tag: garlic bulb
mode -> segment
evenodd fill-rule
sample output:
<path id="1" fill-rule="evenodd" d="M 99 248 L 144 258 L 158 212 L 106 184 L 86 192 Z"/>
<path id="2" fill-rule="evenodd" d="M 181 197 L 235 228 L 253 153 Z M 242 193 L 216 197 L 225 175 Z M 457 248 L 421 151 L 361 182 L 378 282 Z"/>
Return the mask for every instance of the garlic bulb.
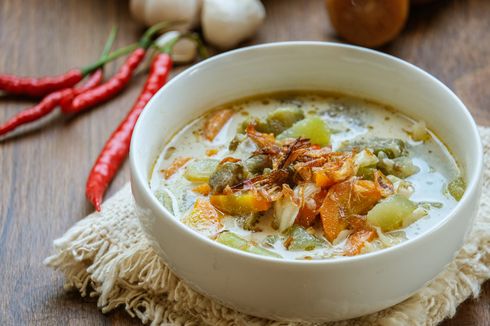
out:
<path id="1" fill-rule="evenodd" d="M 133 16 L 139 21 L 148 26 L 150 26 L 162 21 L 176 21 L 183 22 L 183 30 L 192 28 L 198 25 L 200 17 L 201 5 L 201 0 L 130 0 L 130 10 Z"/>
<path id="2" fill-rule="evenodd" d="M 193 40 L 186 38 L 182 38 L 173 46 L 172 53 L 172 58 L 174 62 L 179 63 L 187 63 L 192 61 L 196 58 L 197 54 L 197 44 Z M 177 31 L 171 31 L 164 34 L 157 38 L 155 42 L 157 46 L 163 47 L 166 43 L 179 36 L 181 33 Z"/>
<path id="3" fill-rule="evenodd" d="M 202 17 L 201 17 L 204 36 L 207 41 L 213 45 L 221 49 L 228 49 L 234 47 L 254 34 L 265 18 L 265 10 L 262 4 L 259 0 L 203 0 Z"/>

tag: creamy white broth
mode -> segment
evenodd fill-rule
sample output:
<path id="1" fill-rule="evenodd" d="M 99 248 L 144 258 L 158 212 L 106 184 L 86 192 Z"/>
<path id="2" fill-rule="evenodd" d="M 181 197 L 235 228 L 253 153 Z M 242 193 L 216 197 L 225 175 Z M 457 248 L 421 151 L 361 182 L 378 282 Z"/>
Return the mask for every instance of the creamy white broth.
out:
<path id="1" fill-rule="evenodd" d="M 414 121 L 390 108 L 368 101 L 347 96 L 319 94 L 276 94 L 239 101 L 222 107 L 232 108 L 236 112 L 212 142 L 205 140 L 201 135 L 205 117 L 201 117 L 191 122 L 172 137 L 157 160 L 150 181 L 150 187 L 160 200 L 165 192 L 171 199 L 172 204 L 163 204 L 173 212 L 176 219 L 182 219 L 200 195 L 192 191 L 196 185 L 183 177 L 184 168 L 180 169 L 167 180 L 163 176 L 163 172 L 177 157 L 205 158 L 207 150 L 215 148 L 218 152 L 210 158 L 219 160 L 229 156 L 246 159 L 248 155 L 241 156 L 228 151 L 228 144 L 236 134 L 238 126 L 249 117 L 264 117 L 276 108 L 288 106 L 296 106 L 304 110 L 305 114 L 317 114 L 326 122 L 332 131 L 331 144 L 334 151 L 346 140 L 375 137 L 400 138 L 410 145 L 410 158 L 421 171 L 405 179 L 413 184 L 414 191 L 409 200 L 416 202 L 426 202 L 437 203 L 428 210 L 428 214 L 409 226 L 400 230 L 394 231 L 396 242 L 415 237 L 438 224 L 458 202 L 445 190 L 449 181 L 460 175 L 458 166 L 446 147 L 436 136 L 431 133 L 431 138 L 423 142 L 413 141 L 406 131 L 411 128 Z M 270 250 L 274 250 L 286 259 L 315 259 L 337 257 L 342 254 L 345 242 L 340 235 L 333 245 L 327 242 L 326 246 L 310 251 L 288 251 L 279 240 L 272 247 L 264 247 Z M 267 236 L 279 233 L 271 227 L 271 217 L 266 216 L 261 219 L 257 227 L 262 231 L 248 231 L 241 228 L 235 217 L 226 216 L 222 221 L 225 230 L 229 230 L 248 240 L 261 244 Z M 321 228 L 317 229 L 316 233 L 321 234 Z"/>

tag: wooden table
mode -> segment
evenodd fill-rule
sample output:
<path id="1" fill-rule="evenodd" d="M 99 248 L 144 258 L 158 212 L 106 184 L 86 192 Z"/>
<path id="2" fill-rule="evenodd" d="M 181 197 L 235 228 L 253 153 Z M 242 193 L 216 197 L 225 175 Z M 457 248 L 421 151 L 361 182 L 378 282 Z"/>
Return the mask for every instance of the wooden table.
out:
<path id="1" fill-rule="evenodd" d="M 52 252 L 52 241 L 92 209 L 84 199 L 85 178 L 102 145 L 128 109 L 145 79 L 140 74 L 123 94 L 109 103 L 76 117 L 53 119 L 35 130 L 0 143 L 0 293 L 0 324 L 81 325 L 117 324 L 121 325 L 138 324 L 121 311 L 102 316 L 94 303 L 87 303 L 75 293 L 65 293 L 62 288 L 63 276 L 42 266 L 41 261 Z M 33 75 L 60 73 L 69 68 L 87 64 L 99 56 L 104 41 L 111 27 L 116 23 L 121 29 L 116 46 L 122 46 L 137 39 L 143 28 L 130 19 L 127 2 L 120 1 L 76 0 L 25 1 L 3 0 L 0 4 L 0 72 Z M 446 0 L 413 10 L 407 28 L 397 40 L 382 50 L 413 63 L 435 75 L 455 91 L 467 105 L 479 124 L 490 126 L 490 0 Z M 265 0 L 269 18 L 252 43 L 292 40 L 336 40 L 326 16 L 322 0 Z M 444 325 L 490 325 L 490 283 L 486 283 L 479 299 L 465 302 L 452 320 L 446 321 Z M 2 121 L 32 102 L 4 97 L 0 102 L 0 120 Z M 128 166 L 126 165 L 110 188 L 112 194 L 129 179 Z M 107 73 L 115 72 L 116 65 L 109 65 Z"/>

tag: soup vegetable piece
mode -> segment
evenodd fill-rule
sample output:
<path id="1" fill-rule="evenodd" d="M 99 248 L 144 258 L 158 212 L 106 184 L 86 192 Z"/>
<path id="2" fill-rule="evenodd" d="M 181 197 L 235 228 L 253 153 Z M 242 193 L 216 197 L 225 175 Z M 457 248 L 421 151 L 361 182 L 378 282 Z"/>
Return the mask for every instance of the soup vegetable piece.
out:
<path id="1" fill-rule="evenodd" d="M 218 108 L 188 124 L 170 140 L 157 160 L 150 181 L 151 188 L 161 203 L 180 221 L 201 234 L 221 244 L 253 254 L 286 259 L 325 259 L 346 256 L 353 256 L 389 247 L 415 236 L 437 224 L 457 203 L 464 194 L 464 179 L 455 161 L 441 141 L 420 121 L 414 121 L 392 109 L 366 100 L 346 96 L 314 93 L 281 93 L 238 101 Z"/>

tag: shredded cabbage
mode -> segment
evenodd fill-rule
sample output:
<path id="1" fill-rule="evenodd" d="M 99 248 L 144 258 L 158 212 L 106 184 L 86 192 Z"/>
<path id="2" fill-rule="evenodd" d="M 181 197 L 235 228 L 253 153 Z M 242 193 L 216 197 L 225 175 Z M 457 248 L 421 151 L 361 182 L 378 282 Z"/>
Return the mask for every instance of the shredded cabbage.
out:
<path id="1" fill-rule="evenodd" d="M 293 202 L 289 196 L 283 196 L 274 203 L 274 223 L 277 227 L 280 232 L 284 232 L 287 229 L 293 225 L 299 211 L 299 207 Z"/>

